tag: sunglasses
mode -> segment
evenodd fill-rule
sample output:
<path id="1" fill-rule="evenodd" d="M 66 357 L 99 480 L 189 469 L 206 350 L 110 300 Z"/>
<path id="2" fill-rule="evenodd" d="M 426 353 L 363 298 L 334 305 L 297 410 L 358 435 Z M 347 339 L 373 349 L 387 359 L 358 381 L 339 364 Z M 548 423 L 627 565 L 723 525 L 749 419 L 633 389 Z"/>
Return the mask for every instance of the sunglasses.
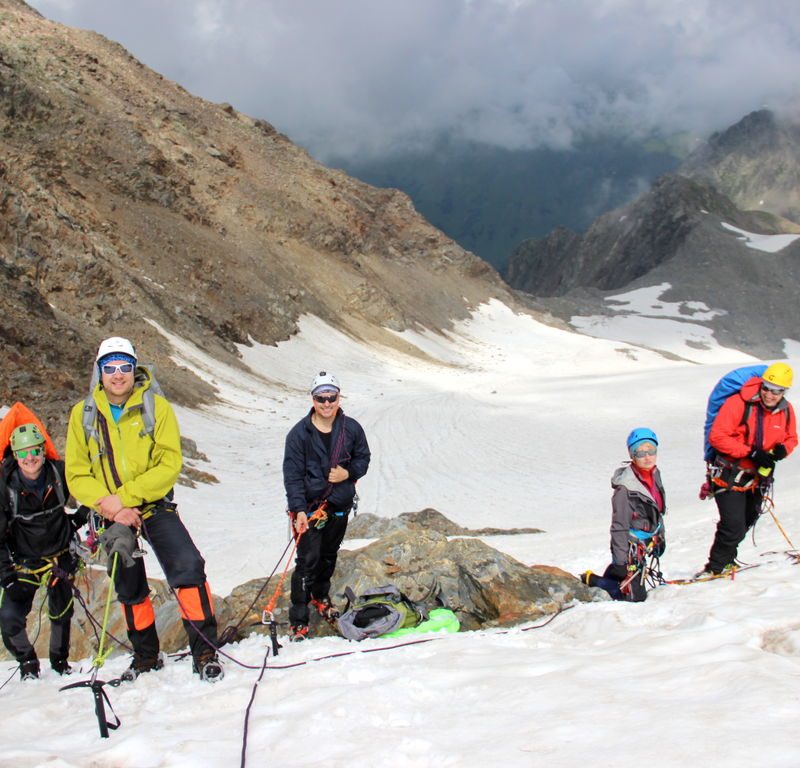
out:
<path id="1" fill-rule="evenodd" d="M 787 391 L 783 388 L 774 388 L 764 385 L 761 386 L 761 391 L 767 393 L 778 395 L 783 395 Z"/>
<path id="2" fill-rule="evenodd" d="M 633 456 L 640 459 L 649 456 L 657 456 L 657 449 L 653 449 L 638 449 L 633 451 Z"/>
<path id="3" fill-rule="evenodd" d="M 24 459 L 29 455 L 33 457 L 38 457 L 44 453 L 44 448 L 40 446 L 28 449 L 24 449 L 16 451 L 14 455 L 19 459 Z"/>
<path id="4" fill-rule="evenodd" d="M 314 395 L 313 397 L 314 401 L 321 404 L 323 403 L 327 403 L 331 404 L 337 401 L 339 396 L 338 394 L 332 394 L 328 396 L 322 395 Z"/>
<path id="5" fill-rule="evenodd" d="M 135 367 L 130 363 L 123 363 L 118 365 L 108 364 L 104 364 L 102 367 L 103 374 L 112 375 L 118 372 L 125 374 L 131 373 Z"/>

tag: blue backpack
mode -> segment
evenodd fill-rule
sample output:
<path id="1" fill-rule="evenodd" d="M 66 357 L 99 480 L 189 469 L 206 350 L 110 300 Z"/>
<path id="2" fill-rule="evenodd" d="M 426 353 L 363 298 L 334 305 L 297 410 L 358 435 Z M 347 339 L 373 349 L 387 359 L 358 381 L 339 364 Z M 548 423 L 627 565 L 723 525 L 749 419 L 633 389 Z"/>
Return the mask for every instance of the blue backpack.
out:
<path id="1" fill-rule="evenodd" d="M 738 368 L 728 373 L 719 380 L 709 395 L 706 412 L 706 417 L 704 429 L 704 458 L 706 462 L 713 462 L 718 452 L 709 444 L 709 434 L 713 423 L 723 403 L 730 397 L 739 392 L 745 383 L 753 378 L 762 376 L 768 366 L 764 364 L 755 364 Z"/>

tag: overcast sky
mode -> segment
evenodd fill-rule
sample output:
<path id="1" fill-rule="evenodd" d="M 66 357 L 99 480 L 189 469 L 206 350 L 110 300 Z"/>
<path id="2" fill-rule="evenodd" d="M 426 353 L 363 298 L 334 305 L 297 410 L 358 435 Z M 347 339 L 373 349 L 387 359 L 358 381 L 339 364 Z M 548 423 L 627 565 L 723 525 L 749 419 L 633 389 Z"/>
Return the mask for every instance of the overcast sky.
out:
<path id="1" fill-rule="evenodd" d="M 427 142 L 444 132 L 508 147 L 567 146 L 582 130 L 611 128 L 634 132 L 685 130 L 700 135 L 729 126 L 750 111 L 766 106 L 779 111 L 794 111 L 800 104 L 800 9 L 794 0 L 343 0 L 27 0 L 47 18 L 99 32 L 121 43 L 144 63 L 208 100 L 230 103 L 243 112 L 266 119 L 319 157 L 388 150 Z"/>

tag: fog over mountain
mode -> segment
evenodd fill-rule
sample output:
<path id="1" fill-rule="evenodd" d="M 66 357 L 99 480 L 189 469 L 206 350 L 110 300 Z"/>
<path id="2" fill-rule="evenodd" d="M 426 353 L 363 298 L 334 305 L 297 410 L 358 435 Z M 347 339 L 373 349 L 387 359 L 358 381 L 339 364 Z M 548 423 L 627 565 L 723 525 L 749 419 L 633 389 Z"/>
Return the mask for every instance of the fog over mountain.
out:
<path id="1" fill-rule="evenodd" d="M 443 135 L 514 149 L 540 147 L 567 148 L 590 131 L 646 136 L 656 129 L 667 134 L 684 131 L 703 137 L 756 108 L 791 109 L 797 105 L 796 86 L 786 73 L 800 69 L 796 5 L 790 0 L 768 0 L 756 4 L 742 0 L 678 0 L 666 4 L 652 0 L 577 0 L 567 3 L 520 0 L 407 0 L 401 3 L 375 3 L 368 0 L 263 3 L 259 0 L 137 0 L 34 0 L 33 5 L 48 18 L 97 31 L 120 42 L 142 61 L 205 99 L 229 102 L 241 111 L 266 119 L 321 159 L 424 148 Z"/>

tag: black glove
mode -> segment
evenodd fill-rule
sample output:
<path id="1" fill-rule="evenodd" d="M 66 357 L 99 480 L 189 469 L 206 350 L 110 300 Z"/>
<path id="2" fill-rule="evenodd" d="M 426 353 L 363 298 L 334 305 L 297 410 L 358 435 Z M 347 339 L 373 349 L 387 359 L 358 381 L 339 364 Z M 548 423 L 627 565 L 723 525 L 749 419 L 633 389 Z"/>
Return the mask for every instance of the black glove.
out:
<path id="1" fill-rule="evenodd" d="M 775 465 L 775 458 L 769 453 L 760 448 L 752 451 L 750 457 L 759 467 L 767 469 L 773 469 Z"/>
<path id="2" fill-rule="evenodd" d="M 779 461 L 785 459 L 788 453 L 786 447 L 782 444 L 779 443 L 773 447 L 771 452 L 773 457 L 775 461 Z"/>
<path id="3" fill-rule="evenodd" d="M 111 575 L 114 561 L 114 554 L 118 555 L 118 567 L 131 567 L 136 564 L 133 556 L 137 548 L 136 537 L 132 528 L 120 523 L 113 523 L 100 535 L 99 539 L 109 559 L 107 569 L 108 574 Z"/>
<path id="4" fill-rule="evenodd" d="M 604 574 L 604 577 L 613 579 L 617 581 L 623 581 L 628 575 L 627 565 L 610 564 L 607 568 Z"/>
<path id="5" fill-rule="evenodd" d="M 15 602 L 23 602 L 28 596 L 29 590 L 26 584 L 20 582 L 16 573 L 8 576 L 3 580 L 2 587 L 7 598 Z"/>
<path id="6" fill-rule="evenodd" d="M 73 524 L 76 530 L 87 524 L 92 511 L 89 507 L 82 505 L 78 507 L 73 516 Z"/>

